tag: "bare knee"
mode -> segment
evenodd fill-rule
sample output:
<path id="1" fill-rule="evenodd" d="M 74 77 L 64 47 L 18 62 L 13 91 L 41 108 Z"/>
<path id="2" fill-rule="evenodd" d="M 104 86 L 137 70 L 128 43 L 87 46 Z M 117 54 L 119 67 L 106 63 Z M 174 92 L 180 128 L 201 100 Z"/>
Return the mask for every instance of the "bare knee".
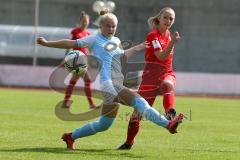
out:
<path id="1" fill-rule="evenodd" d="M 161 86 L 162 93 L 172 92 L 174 89 L 174 85 L 171 81 L 167 80 L 163 80 L 165 81 L 162 81 Z"/>

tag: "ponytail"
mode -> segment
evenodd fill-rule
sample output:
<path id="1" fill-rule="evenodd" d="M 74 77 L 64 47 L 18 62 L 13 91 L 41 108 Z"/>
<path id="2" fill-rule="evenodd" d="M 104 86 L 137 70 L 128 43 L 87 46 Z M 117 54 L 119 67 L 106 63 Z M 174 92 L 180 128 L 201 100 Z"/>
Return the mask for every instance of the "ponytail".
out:
<path id="1" fill-rule="evenodd" d="M 114 19 L 116 22 L 117 24 L 118 20 L 116 16 L 116 15 L 108 11 L 110 10 L 106 9 L 103 9 L 105 10 L 101 10 L 99 14 L 100 15 L 98 19 L 98 26 L 99 26 L 107 19 Z"/>
<path id="2" fill-rule="evenodd" d="M 160 23 L 158 19 L 164 12 L 168 10 L 172 10 L 174 13 L 174 10 L 173 9 L 169 7 L 164 7 L 166 8 L 161 9 L 159 13 L 156 15 L 152 17 L 149 17 L 147 23 L 148 21 L 149 28 L 152 29 L 159 27 Z"/>

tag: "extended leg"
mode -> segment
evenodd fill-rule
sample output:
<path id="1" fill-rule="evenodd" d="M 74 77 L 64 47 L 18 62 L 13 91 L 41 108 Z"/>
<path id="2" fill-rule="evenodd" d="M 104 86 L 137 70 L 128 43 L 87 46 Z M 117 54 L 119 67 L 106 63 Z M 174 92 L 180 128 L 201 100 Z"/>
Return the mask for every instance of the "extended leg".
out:
<path id="1" fill-rule="evenodd" d="M 70 133 L 64 133 L 62 137 L 63 141 L 65 141 L 68 149 L 75 149 L 75 140 L 78 138 L 80 138 L 93 135 L 99 132 L 101 132 L 105 131 L 110 128 L 115 119 L 116 116 L 118 111 L 119 106 L 116 102 L 115 104 L 109 105 L 104 105 L 102 109 L 102 114 L 98 121 L 88 123 L 81 127 L 75 130 L 74 132 Z"/>

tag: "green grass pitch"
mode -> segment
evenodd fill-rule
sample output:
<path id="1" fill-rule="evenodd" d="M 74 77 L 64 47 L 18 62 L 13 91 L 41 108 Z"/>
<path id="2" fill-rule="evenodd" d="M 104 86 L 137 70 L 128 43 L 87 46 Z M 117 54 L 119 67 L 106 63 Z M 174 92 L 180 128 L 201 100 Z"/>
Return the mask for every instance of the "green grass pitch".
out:
<path id="1" fill-rule="evenodd" d="M 146 120 L 143 121 L 141 131 L 137 137 L 136 142 L 131 151 L 119 151 L 115 148 L 125 140 L 129 116 L 133 109 L 126 106 L 121 106 L 116 121 L 110 130 L 90 137 L 77 140 L 77 150 L 73 151 L 69 151 L 65 149 L 65 144 L 60 140 L 62 133 L 73 130 L 78 127 L 82 126 L 85 122 L 69 122 L 63 121 L 57 118 L 54 111 L 55 105 L 63 99 L 63 94 L 57 93 L 53 91 L 25 90 L 1 89 L 0 92 L 0 160 L 77 160 L 81 159 L 92 160 L 107 160 L 142 159 L 151 160 L 153 159 L 160 160 L 237 160 L 240 156 L 240 99 L 234 99 L 193 98 L 183 97 L 176 97 L 176 108 L 178 112 L 184 112 L 189 119 L 191 109 L 192 115 L 192 120 L 185 119 L 179 128 L 179 133 L 172 135 L 162 128 L 157 126 Z M 74 102 L 72 109 L 72 113 L 79 113 L 87 110 L 87 102 L 85 97 L 76 95 L 73 98 Z M 162 110 L 160 97 L 154 104 L 156 109 Z"/>

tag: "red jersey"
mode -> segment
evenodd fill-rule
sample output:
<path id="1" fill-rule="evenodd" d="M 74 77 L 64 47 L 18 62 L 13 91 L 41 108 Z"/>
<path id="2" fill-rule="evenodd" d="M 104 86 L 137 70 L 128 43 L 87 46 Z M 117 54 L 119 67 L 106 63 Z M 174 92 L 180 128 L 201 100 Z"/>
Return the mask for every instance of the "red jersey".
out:
<path id="1" fill-rule="evenodd" d="M 90 32 L 86 30 L 83 30 L 79 28 L 74 28 L 71 32 L 72 36 L 72 40 L 80 39 L 89 35 L 90 35 Z M 76 48 L 74 48 L 74 50 L 78 50 L 81 51 L 86 54 L 86 48 L 80 47 Z"/>
<path id="2" fill-rule="evenodd" d="M 171 40 L 171 35 L 168 29 L 165 35 L 160 34 L 158 29 L 153 29 L 152 31 L 147 34 L 146 40 L 148 43 L 150 47 L 148 48 L 146 48 L 145 55 L 145 66 L 142 78 L 144 79 L 142 80 L 153 80 L 153 81 L 170 74 L 174 76 L 172 64 L 172 61 L 174 49 L 173 47 L 172 51 L 169 56 L 164 59 L 165 60 L 161 60 L 156 57 L 154 53 L 156 51 L 163 50 L 167 47 Z"/>

